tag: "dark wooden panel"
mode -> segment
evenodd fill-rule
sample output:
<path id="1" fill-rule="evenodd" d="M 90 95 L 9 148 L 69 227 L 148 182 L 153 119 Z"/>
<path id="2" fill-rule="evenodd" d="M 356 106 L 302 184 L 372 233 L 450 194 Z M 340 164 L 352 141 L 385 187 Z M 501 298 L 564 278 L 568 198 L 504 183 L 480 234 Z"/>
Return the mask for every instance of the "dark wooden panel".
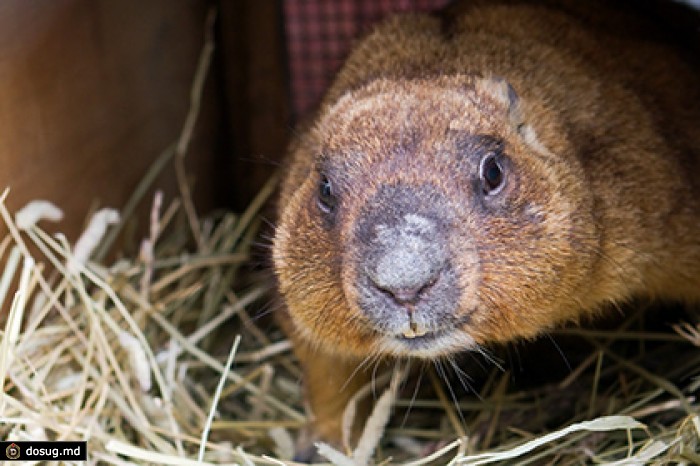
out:
<path id="1" fill-rule="evenodd" d="M 284 56 L 284 37 L 281 18 L 281 3 L 271 0 L 220 1 L 221 50 L 224 58 L 221 70 L 227 112 L 224 122 L 230 141 L 229 149 L 234 158 L 231 166 L 229 191 L 234 207 L 243 209 L 272 173 L 283 156 L 289 131 L 287 85 Z"/>
<path id="2" fill-rule="evenodd" d="M 178 135 L 189 104 L 189 90 L 202 43 L 207 2 L 196 0 L 151 0 L 147 2 L 103 0 L 5 0 L 0 5 L 0 187 L 12 186 L 8 204 L 13 210 L 36 198 L 49 199 L 64 209 L 67 219 L 59 228 L 74 238 L 90 206 L 97 198 L 102 205 L 120 207 L 153 159 Z M 215 188 L 213 163 L 219 141 L 215 89 L 209 89 L 188 160 L 192 173 L 198 177 L 196 196 L 210 206 Z M 174 188 L 174 176 L 166 175 L 161 184 Z"/>

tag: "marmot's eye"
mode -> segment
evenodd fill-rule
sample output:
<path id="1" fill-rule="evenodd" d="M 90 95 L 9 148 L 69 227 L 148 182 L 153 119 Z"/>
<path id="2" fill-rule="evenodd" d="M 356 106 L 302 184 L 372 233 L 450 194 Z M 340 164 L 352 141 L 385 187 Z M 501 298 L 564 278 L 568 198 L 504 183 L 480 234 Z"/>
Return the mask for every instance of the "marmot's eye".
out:
<path id="1" fill-rule="evenodd" d="M 495 155 L 489 154 L 481 162 L 479 172 L 479 174 L 484 194 L 490 195 L 498 193 L 501 190 L 505 183 L 505 176 L 503 168 Z"/>
<path id="2" fill-rule="evenodd" d="M 335 209 L 337 202 L 331 181 L 324 175 L 322 175 L 319 182 L 318 201 L 319 208 L 325 213 L 331 213 Z"/>

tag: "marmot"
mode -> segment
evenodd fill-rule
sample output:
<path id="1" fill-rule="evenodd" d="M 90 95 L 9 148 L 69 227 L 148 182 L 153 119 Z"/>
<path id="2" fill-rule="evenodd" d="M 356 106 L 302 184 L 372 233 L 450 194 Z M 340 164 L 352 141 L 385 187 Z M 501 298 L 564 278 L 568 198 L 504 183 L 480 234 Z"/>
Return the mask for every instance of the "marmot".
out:
<path id="1" fill-rule="evenodd" d="M 404 15 L 388 20 L 358 43 L 323 100 L 314 119 L 292 140 L 288 170 L 282 186 L 273 251 L 274 267 L 284 305 L 282 321 L 305 368 L 305 383 L 318 437 L 337 443 L 340 439 L 340 418 L 346 400 L 365 381 L 357 365 L 377 356 L 431 358 L 533 336 L 556 325 L 595 313 L 607 303 L 623 302 L 637 296 L 694 302 L 700 301 L 700 65 L 698 28 L 665 27 L 651 1 L 463 1 L 442 15 Z M 689 10 L 677 17 L 698 26 L 697 15 Z"/>

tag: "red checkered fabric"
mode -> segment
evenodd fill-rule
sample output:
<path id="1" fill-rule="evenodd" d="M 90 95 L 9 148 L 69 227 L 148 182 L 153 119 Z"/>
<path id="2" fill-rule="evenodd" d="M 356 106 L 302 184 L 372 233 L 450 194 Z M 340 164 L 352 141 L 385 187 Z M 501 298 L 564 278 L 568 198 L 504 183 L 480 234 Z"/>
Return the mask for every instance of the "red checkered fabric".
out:
<path id="1" fill-rule="evenodd" d="M 446 5 L 450 0 L 283 0 L 287 47 L 291 85 L 292 108 L 295 117 L 303 116 L 316 105 L 349 51 L 353 40 L 369 29 L 369 26 L 389 14 L 408 11 L 434 11 Z"/>

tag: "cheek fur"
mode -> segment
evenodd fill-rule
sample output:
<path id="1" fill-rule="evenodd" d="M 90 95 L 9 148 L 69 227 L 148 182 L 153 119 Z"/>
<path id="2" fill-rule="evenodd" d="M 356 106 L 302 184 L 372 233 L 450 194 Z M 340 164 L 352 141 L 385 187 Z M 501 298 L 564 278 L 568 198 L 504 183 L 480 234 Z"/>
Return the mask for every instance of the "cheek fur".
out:
<path id="1" fill-rule="evenodd" d="M 479 290 L 482 279 L 482 269 L 479 256 L 479 252 L 474 242 L 474 238 L 469 235 L 455 235 L 451 242 L 452 262 L 455 266 L 459 291 L 459 301 L 458 313 L 460 317 L 475 316 L 478 309 L 483 306 L 480 295 Z"/>
<path id="2" fill-rule="evenodd" d="M 588 231 L 579 229 L 574 219 L 578 214 L 572 209 L 568 211 L 546 211 L 527 204 L 518 215 L 501 225 L 492 221 L 490 228 L 498 233 L 499 243 L 489 243 L 480 239 L 478 244 L 487 245 L 479 248 L 482 281 L 479 288 L 480 306 L 475 321 L 475 338 L 479 341 L 505 341 L 520 338 L 529 338 L 554 325 L 572 317 L 574 311 L 582 305 L 576 298 L 589 285 L 591 265 L 575 250 L 583 234 L 589 242 Z M 518 222 L 518 218 L 531 220 Z M 533 215 L 538 219 L 532 222 Z"/>
<path id="3" fill-rule="evenodd" d="M 282 216 L 273 247 L 273 258 L 280 289 L 296 331 L 304 340 L 327 352 L 349 355 L 364 355 L 374 343 L 370 334 L 363 326 L 347 300 L 343 285 L 351 281 L 342 267 L 342 242 L 332 231 L 325 228 L 314 203 L 313 191 L 300 189 L 296 193 Z"/>

